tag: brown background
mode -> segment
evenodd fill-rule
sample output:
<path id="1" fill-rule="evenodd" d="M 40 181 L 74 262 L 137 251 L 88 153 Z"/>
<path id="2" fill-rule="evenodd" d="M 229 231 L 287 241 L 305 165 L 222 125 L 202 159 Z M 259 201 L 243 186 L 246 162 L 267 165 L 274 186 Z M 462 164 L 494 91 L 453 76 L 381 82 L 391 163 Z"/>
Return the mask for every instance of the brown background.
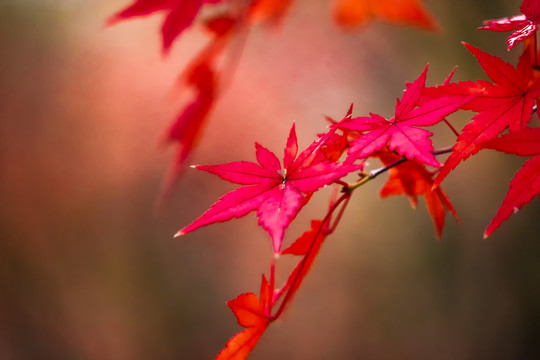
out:
<path id="1" fill-rule="evenodd" d="M 196 170 L 187 171 L 166 210 L 156 214 L 152 206 L 174 149 L 158 146 L 160 134 L 189 96 L 173 88 L 176 75 L 204 40 L 195 30 L 184 34 L 167 59 L 160 55 L 158 31 L 160 15 L 103 28 L 104 20 L 128 1 L 40 0 L 3 0 L 0 11 L 0 359 L 212 359 L 239 328 L 224 302 L 243 292 L 258 290 L 261 272 L 266 271 L 272 255 L 268 236 L 257 227 L 253 216 L 202 229 L 179 240 L 171 237 L 233 186 Z M 415 212 L 403 197 L 379 201 L 377 194 L 385 179 L 377 180 L 356 193 L 338 231 L 327 242 L 287 315 L 269 329 L 253 353 L 252 359 L 510 359 L 539 357 L 537 335 L 540 331 L 540 258 L 538 198 L 508 221 L 487 242 L 481 235 L 502 201 L 510 179 L 525 159 L 484 151 L 461 165 L 443 184 L 462 218 L 461 225 L 449 219 L 441 242 L 437 242 L 423 202 Z M 356 116 L 373 112 L 390 117 L 406 83 L 415 79 L 429 61 L 428 84 L 440 83 L 455 65 L 459 65 L 456 80 L 484 78 L 481 68 L 459 42 L 463 40 L 515 63 L 520 48 L 507 53 L 504 42 L 508 34 L 476 31 L 482 20 L 518 14 L 519 1 L 425 1 L 444 29 L 440 35 L 378 23 L 360 31 L 344 32 L 332 24 L 328 0 L 299 0 L 279 30 L 254 28 L 245 44 L 237 44 L 233 52 L 243 51 L 234 78 L 213 112 L 201 143 L 190 163 L 214 163 L 253 158 L 254 140 L 281 154 L 291 122 L 296 120 L 301 146 L 307 145 L 324 126 L 323 114 L 339 118 L 354 101 Z M 322 192 L 291 227 L 288 242 L 304 230 L 310 219 L 322 217 L 328 193 Z M 446 128 L 438 126 L 435 139 L 440 147 L 451 145 L 453 137 Z M 460 129 L 472 114 L 464 111 L 450 118 Z"/>

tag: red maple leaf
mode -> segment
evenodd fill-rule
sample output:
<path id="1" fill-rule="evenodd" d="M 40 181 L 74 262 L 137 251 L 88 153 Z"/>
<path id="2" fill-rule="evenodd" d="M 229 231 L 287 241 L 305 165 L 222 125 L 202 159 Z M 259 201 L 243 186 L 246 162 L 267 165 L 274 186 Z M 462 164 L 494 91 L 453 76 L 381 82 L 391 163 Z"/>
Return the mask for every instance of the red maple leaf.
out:
<path id="1" fill-rule="evenodd" d="M 305 232 L 289 247 L 280 254 L 284 255 L 287 254 L 304 256 L 304 257 L 289 276 L 283 288 L 279 290 L 278 295 L 281 295 L 288 292 L 288 301 L 290 301 L 300 286 L 303 280 L 309 271 L 319 251 L 321 246 L 325 239 L 327 234 L 325 230 L 327 225 L 320 220 L 313 220 L 311 223 L 311 229 Z"/>
<path id="2" fill-rule="evenodd" d="M 445 96 L 469 96 L 473 94 L 478 95 L 470 101 L 463 104 L 462 108 L 479 112 L 463 129 L 449 156 L 433 184 L 437 187 L 445 177 L 462 161 L 479 151 L 483 142 L 495 138 L 508 127 L 511 132 L 518 131 L 525 128 L 530 120 L 533 108 L 540 93 L 540 79 L 533 69 L 529 54 L 526 52 L 522 55 L 516 68 L 497 57 L 464 43 L 467 48 L 477 59 L 479 63 L 493 83 L 486 81 L 466 81 L 444 85 L 438 89 L 433 89 L 429 92 L 430 96 L 439 92 Z"/>
<path id="3" fill-rule="evenodd" d="M 429 137 L 434 134 L 416 126 L 430 126 L 442 121 L 444 117 L 454 112 L 465 102 L 471 100 L 466 98 L 458 101 L 449 97 L 442 97 L 425 101 L 420 104 L 422 98 L 428 66 L 424 70 L 417 80 L 407 86 L 401 101 L 397 100 L 395 116 L 389 120 L 375 114 L 370 113 L 371 117 L 358 117 L 346 121 L 339 127 L 345 130 L 360 132 L 360 136 L 352 142 L 347 161 L 350 162 L 367 157 L 386 146 L 391 150 L 410 159 L 417 159 L 421 162 L 434 167 L 441 166 L 433 154 L 433 145 Z"/>
<path id="4" fill-rule="evenodd" d="M 342 25 L 348 27 L 365 25 L 371 21 L 377 19 L 403 25 L 415 26 L 425 30 L 436 31 L 439 27 L 437 23 L 424 6 L 422 0 L 335 0 L 334 4 L 334 16 L 337 22 Z"/>
<path id="5" fill-rule="evenodd" d="M 532 156 L 515 175 L 510 184 L 509 190 L 501 206 L 484 233 L 484 237 L 487 237 L 495 231 L 510 215 L 516 212 L 531 201 L 536 196 L 540 195 L 540 128 L 527 128 L 520 132 L 508 133 L 499 138 L 488 141 L 482 144 L 484 148 L 488 148 L 493 149 L 507 153 L 523 156 Z"/>
<path id="6" fill-rule="evenodd" d="M 224 0 L 135 0 L 132 4 L 116 13 L 116 14 L 109 18 L 108 24 L 113 24 L 119 21 L 135 17 L 144 16 L 163 11 L 168 12 L 163 22 L 161 30 L 163 51 L 167 52 L 176 38 L 184 31 L 190 27 L 200 10 L 204 4 L 217 4 Z"/>
<path id="7" fill-rule="evenodd" d="M 515 45 L 529 37 L 534 35 L 540 22 L 540 0 L 524 0 L 520 8 L 522 14 L 516 16 L 503 18 L 501 19 L 484 21 L 484 26 L 479 28 L 481 30 L 504 31 L 510 31 L 517 30 L 507 39 L 508 51 L 515 46 Z"/>
<path id="8" fill-rule="evenodd" d="M 423 164 L 415 160 L 409 160 L 394 167 L 389 170 L 389 178 L 380 191 L 380 197 L 384 198 L 395 195 L 404 195 L 408 197 L 413 208 L 416 208 L 418 204 L 418 197 L 423 195 L 425 200 L 428 211 L 433 221 L 438 239 L 440 238 L 445 221 L 446 209 L 459 221 L 457 214 L 453 206 L 445 192 L 439 187 L 432 189 L 433 185 L 433 172 L 428 171 Z M 401 159 L 398 155 L 390 153 L 381 153 L 377 155 L 385 166 L 392 164 Z"/>
<path id="9" fill-rule="evenodd" d="M 235 299 L 227 302 L 227 304 L 231 309 L 237 318 L 239 325 L 248 328 L 233 336 L 227 343 L 225 348 L 217 355 L 216 360 L 242 360 L 246 358 L 252 350 L 270 323 L 268 311 L 272 304 L 273 290 L 264 276 L 263 277 L 259 299 L 255 293 L 250 293 L 242 294 Z"/>
<path id="10" fill-rule="evenodd" d="M 272 239 L 274 251 L 279 253 L 285 230 L 304 204 L 304 195 L 312 192 L 341 178 L 350 172 L 360 169 L 363 165 L 344 164 L 328 161 L 321 151 L 338 127 L 333 126 L 331 130 L 297 156 L 298 148 L 295 128 L 293 123 L 285 150 L 282 167 L 277 157 L 267 149 L 256 143 L 256 155 L 258 163 L 243 161 L 217 165 L 194 166 L 197 169 L 207 171 L 217 175 L 225 180 L 245 186 L 228 193 L 221 198 L 208 210 L 191 224 L 179 231 L 176 236 L 183 235 L 205 225 L 229 220 L 235 217 L 241 217 L 252 211 L 256 210 L 260 225 L 269 233 Z"/>

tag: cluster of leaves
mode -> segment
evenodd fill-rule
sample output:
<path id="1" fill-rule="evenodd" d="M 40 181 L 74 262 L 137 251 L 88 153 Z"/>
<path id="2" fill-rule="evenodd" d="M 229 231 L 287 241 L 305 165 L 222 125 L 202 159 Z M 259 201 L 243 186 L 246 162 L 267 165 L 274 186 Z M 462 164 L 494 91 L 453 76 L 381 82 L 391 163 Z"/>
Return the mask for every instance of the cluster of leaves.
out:
<path id="1" fill-rule="evenodd" d="M 194 167 L 241 186 L 223 196 L 195 221 L 178 232 L 179 237 L 204 226 L 237 218 L 255 210 L 259 225 L 270 235 L 274 256 L 267 276 L 263 275 L 260 294 L 246 293 L 227 303 L 244 329 L 234 336 L 217 356 L 218 360 L 246 358 L 270 324 L 278 318 L 289 304 L 305 278 L 325 239 L 334 232 L 354 192 L 364 184 L 387 172 L 390 176 L 381 189 L 380 196 L 403 195 L 408 197 L 413 207 L 417 206 L 419 196 L 423 196 L 434 224 L 437 237 L 441 236 L 447 210 L 458 220 L 456 210 L 439 184 L 463 161 L 483 149 L 492 149 L 522 156 L 532 156 L 517 173 L 499 210 L 485 232 L 486 237 L 501 225 L 509 216 L 540 194 L 540 129 L 529 126 L 540 94 L 540 76 L 537 70 L 536 31 L 540 13 L 540 0 L 524 0 L 521 7 L 522 15 L 486 22 L 482 29 L 500 31 L 517 30 L 508 40 L 509 49 L 524 41 L 524 49 L 516 67 L 469 44 L 464 44 L 491 80 L 452 82 L 452 73 L 441 86 L 425 88 L 428 66 L 414 82 L 408 83 L 401 99 L 397 100 L 394 116 L 388 119 L 376 114 L 353 117 L 351 107 L 341 122 L 330 120 L 329 128 L 300 153 L 294 123 L 287 139 L 282 163 L 273 152 L 256 143 L 256 162 L 244 161 Z M 199 92 L 194 101 L 183 110 L 168 133 L 168 138 L 182 144 L 176 167 L 184 161 L 216 96 L 217 77 L 214 62 L 222 53 L 229 38 L 258 19 L 277 19 L 283 17 L 292 0 L 231 1 L 209 0 L 171 1 L 137 0 L 134 4 L 115 15 L 113 21 L 163 10 L 169 12 L 162 28 L 164 49 L 168 50 L 175 38 L 192 24 L 202 6 L 220 4 L 219 13 L 203 20 L 203 24 L 212 34 L 211 42 L 186 70 L 186 81 Z M 361 24 L 372 18 L 382 18 L 433 30 L 437 26 L 418 1 L 376 0 L 336 0 L 335 5 L 337 21 L 346 26 Z M 312 220 L 310 228 L 288 247 L 282 251 L 282 245 L 287 228 L 303 208 L 321 188 L 332 184 L 336 187 L 329 200 L 328 210 L 320 220 Z M 428 128 L 443 121 L 456 135 L 456 142 L 452 147 L 435 149 Z M 300 260 L 281 286 L 277 286 L 275 275 L 279 257 L 287 255 L 299 256 Z M 477 113 L 458 133 L 446 118 L 458 110 L 468 110 Z M 366 172 L 365 165 L 370 158 L 382 162 L 381 168 Z M 437 155 L 450 153 L 443 165 L 437 159 Z M 345 180 L 349 174 L 357 174 L 352 183 Z"/>

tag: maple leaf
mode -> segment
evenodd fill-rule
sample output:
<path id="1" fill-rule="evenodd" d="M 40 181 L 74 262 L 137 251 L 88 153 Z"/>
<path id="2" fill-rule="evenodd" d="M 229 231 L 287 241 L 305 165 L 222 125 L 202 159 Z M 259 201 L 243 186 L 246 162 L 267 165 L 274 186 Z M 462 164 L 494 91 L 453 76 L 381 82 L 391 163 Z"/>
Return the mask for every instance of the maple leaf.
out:
<path id="1" fill-rule="evenodd" d="M 516 16 L 503 18 L 501 19 L 484 21 L 484 26 L 479 28 L 481 30 L 504 31 L 509 31 L 516 30 L 506 41 L 508 50 L 512 49 L 515 45 L 529 37 L 533 36 L 537 30 L 540 22 L 540 0 L 524 0 L 520 8 L 522 14 Z"/>
<path id="2" fill-rule="evenodd" d="M 325 231 L 327 224 L 320 220 L 312 220 L 310 229 L 302 234 L 291 246 L 280 253 L 285 256 L 287 254 L 305 256 L 304 257 L 295 268 L 289 276 L 285 284 L 277 293 L 278 298 L 285 293 L 288 293 L 288 301 L 291 301 L 311 267 L 319 251 L 321 246 L 325 239 L 327 234 Z"/>
<path id="3" fill-rule="evenodd" d="M 530 57 L 526 52 L 522 55 L 516 68 L 497 57 L 482 51 L 464 42 L 465 47 L 474 55 L 485 72 L 494 83 L 486 81 L 465 81 L 446 85 L 429 92 L 431 96 L 438 92 L 447 96 L 463 96 L 467 97 L 473 94 L 478 94 L 470 101 L 463 104 L 463 108 L 479 112 L 462 130 L 451 153 L 435 180 L 434 186 L 438 186 L 445 177 L 462 161 L 475 154 L 482 148 L 481 144 L 486 141 L 495 138 L 508 127 L 511 133 L 525 128 L 530 120 L 533 108 L 540 93 L 540 79 L 535 73 L 531 65 Z"/>
<path id="4" fill-rule="evenodd" d="M 389 170 L 389 178 L 380 191 L 380 197 L 384 198 L 395 195 L 404 195 L 408 197 L 413 208 L 417 207 L 418 201 L 417 197 L 423 195 L 426 203 L 427 208 L 433 222 L 437 236 L 440 240 L 445 221 L 446 211 L 447 209 L 454 217 L 458 222 L 459 219 L 453 206 L 445 192 L 439 187 L 432 189 L 433 185 L 433 172 L 428 171 L 423 164 L 415 160 L 409 160 L 394 167 Z M 378 156 L 382 163 L 386 166 L 392 164 L 401 159 L 398 155 L 391 153 L 386 153 L 380 152 Z"/>
<path id="5" fill-rule="evenodd" d="M 293 123 L 286 145 L 282 167 L 278 159 L 271 151 L 256 143 L 256 156 L 258 163 L 243 161 L 217 165 L 194 166 L 195 168 L 215 174 L 225 180 L 242 185 L 246 185 L 224 195 L 208 210 L 191 224 L 179 231 L 175 236 L 180 236 L 206 225 L 229 220 L 235 217 L 241 217 L 252 211 L 256 210 L 260 225 L 268 232 L 271 237 L 275 254 L 279 252 L 283 238 L 285 230 L 304 204 L 305 195 L 327 185 L 353 171 L 361 169 L 363 165 L 344 164 L 327 161 L 321 151 L 335 131 L 337 126 L 332 127 L 330 131 L 314 142 L 305 150 L 297 156 L 298 148 L 295 127 Z"/>
<path id="6" fill-rule="evenodd" d="M 502 204 L 497 213 L 488 226 L 483 237 L 488 237 L 512 214 L 516 212 L 531 201 L 536 196 L 540 195 L 540 128 L 528 128 L 520 132 L 508 133 L 499 138 L 493 139 L 482 144 L 483 147 L 521 156 L 532 156 L 515 175 L 510 184 L 509 190 Z"/>
<path id="7" fill-rule="evenodd" d="M 339 24 L 346 27 L 359 26 L 365 25 L 374 19 L 378 19 L 403 25 L 415 26 L 425 30 L 436 31 L 439 29 L 439 25 L 426 9 L 421 0 L 335 0 L 334 5 L 334 17 Z"/>
<path id="8" fill-rule="evenodd" d="M 216 360 L 243 360 L 247 357 L 263 334 L 270 323 L 268 311 L 272 304 L 273 290 L 264 276 L 263 277 L 259 299 L 255 293 L 242 294 L 235 299 L 227 302 L 227 304 L 231 309 L 237 318 L 239 325 L 248 328 L 233 336 L 227 343 L 225 348 L 217 355 Z"/>
<path id="9" fill-rule="evenodd" d="M 163 51 L 167 53 L 175 39 L 184 31 L 190 27 L 200 10 L 204 4 L 217 4 L 224 0 L 135 0 L 132 4 L 121 10 L 108 19 L 107 23 L 111 25 L 123 20 L 135 17 L 144 16 L 163 11 L 168 12 L 163 22 L 161 30 Z"/>
<path id="10" fill-rule="evenodd" d="M 433 154 L 433 146 L 429 137 L 434 134 L 416 126 L 430 126 L 442 121 L 444 117 L 454 112 L 465 102 L 471 100 L 468 98 L 457 101 L 449 97 L 442 97 L 425 101 L 420 104 L 424 88 L 428 66 L 424 70 L 417 80 L 407 86 L 401 101 L 397 100 L 394 118 L 388 120 L 377 114 L 373 114 L 369 117 L 359 117 L 344 121 L 340 128 L 346 130 L 360 132 L 360 136 L 352 142 L 347 161 L 350 162 L 367 157 L 386 146 L 391 150 L 410 159 L 416 159 L 428 165 L 435 167 L 441 166 Z"/>

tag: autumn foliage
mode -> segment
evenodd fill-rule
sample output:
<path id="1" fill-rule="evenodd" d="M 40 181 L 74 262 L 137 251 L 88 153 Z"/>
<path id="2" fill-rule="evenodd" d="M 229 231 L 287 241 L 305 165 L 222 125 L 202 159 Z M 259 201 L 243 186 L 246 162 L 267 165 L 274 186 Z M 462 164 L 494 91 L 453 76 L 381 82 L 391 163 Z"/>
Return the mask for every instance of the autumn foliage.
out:
<path id="1" fill-rule="evenodd" d="M 219 199 L 203 214 L 178 232 L 176 236 L 185 235 L 203 226 L 226 221 L 255 212 L 260 226 L 269 234 L 274 255 L 268 274 L 263 276 L 259 295 L 245 292 L 227 303 L 244 329 L 229 340 L 216 359 L 245 359 L 271 323 L 279 317 L 297 292 L 326 238 L 333 233 L 356 190 L 385 172 L 390 176 L 380 190 L 380 198 L 404 194 L 414 208 L 422 195 L 434 225 L 436 236 L 441 238 L 447 211 L 458 221 L 458 215 L 441 184 L 461 163 L 486 148 L 529 158 L 511 181 L 509 191 L 483 236 L 489 236 L 514 213 L 540 194 L 540 129 L 530 126 L 540 95 L 540 83 L 536 45 L 536 34 L 540 17 L 540 0 L 525 0 L 521 6 L 521 15 L 485 22 L 481 30 L 514 31 L 507 41 L 509 51 L 520 43 L 524 44 L 520 58 L 515 66 L 470 44 L 464 44 L 491 81 L 484 80 L 452 82 L 452 73 L 441 86 L 425 87 L 428 67 L 413 81 L 407 84 L 402 96 L 396 103 L 394 116 L 388 119 L 373 113 L 354 116 L 352 106 L 340 121 L 329 120 L 330 126 L 303 151 L 299 151 L 295 125 L 291 127 L 281 161 L 275 153 L 255 142 L 255 162 L 243 160 L 217 165 L 192 166 L 240 186 Z M 292 0 L 227 1 L 223 0 L 137 0 L 110 18 L 109 23 L 160 12 L 164 15 L 161 31 L 164 54 L 186 29 L 199 25 L 208 32 L 209 42 L 181 74 L 181 82 L 193 90 L 194 98 L 180 112 L 164 136 L 165 140 L 177 143 L 178 153 L 165 185 L 166 190 L 175 183 L 199 137 L 207 117 L 220 93 L 220 60 L 225 54 L 231 39 L 257 23 L 274 24 L 286 20 L 287 11 L 293 4 Z M 333 15 L 338 25 L 348 29 L 357 28 L 375 19 L 432 31 L 440 26 L 419 0 L 334 0 Z M 314 195 L 322 188 L 331 185 L 337 188 L 330 197 L 328 209 L 289 247 L 282 251 L 282 243 L 288 227 Z M 451 147 L 434 147 L 430 128 L 439 123 L 445 124 L 457 137 Z M 282 284 L 276 284 L 275 272 L 281 255 L 299 256 L 297 265 Z M 476 113 L 461 131 L 456 131 L 447 118 L 461 109 Z M 366 163 L 372 160 L 381 162 L 380 168 L 366 172 Z M 450 154 L 444 162 L 439 159 L 442 154 Z"/>

